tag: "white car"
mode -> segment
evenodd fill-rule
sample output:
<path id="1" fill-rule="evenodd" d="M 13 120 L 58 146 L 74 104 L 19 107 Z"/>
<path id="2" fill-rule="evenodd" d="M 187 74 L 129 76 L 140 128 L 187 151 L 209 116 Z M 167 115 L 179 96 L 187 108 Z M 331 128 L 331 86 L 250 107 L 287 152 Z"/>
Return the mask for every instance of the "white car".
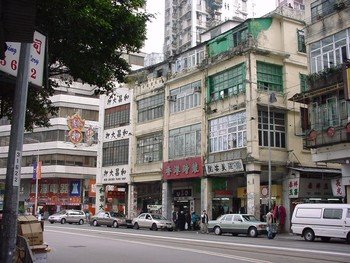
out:
<path id="1" fill-rule="evenodd" d="M 80 225 L 84 224 L 86 221 L 86 216 L 83 210 L 63 210 L 59 212 L 48 217 L 48 221 L 52 224 L 56 222 L 59 223 L 63 224 L 68 223 L 73 224 L 71 223 L 76 223 Z"/>
<path id="2" fill-rule="evenodd" d="M 161 215 L 157 214 L 146 213 L 142 213 L 137 217 L 132 220 L 132 222 L 134 229 L 144 228 L 148 228 L 152 230 L 156 230 L 161 229 L 171 231 L 173 231 L 174 227 L 174 223 Z"/>

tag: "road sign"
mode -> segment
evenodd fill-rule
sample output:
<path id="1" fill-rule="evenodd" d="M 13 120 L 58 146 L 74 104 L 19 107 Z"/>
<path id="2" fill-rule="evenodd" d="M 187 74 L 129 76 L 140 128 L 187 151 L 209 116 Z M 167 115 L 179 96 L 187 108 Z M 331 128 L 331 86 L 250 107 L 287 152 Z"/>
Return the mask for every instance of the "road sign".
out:
<path id="1" fill-rule="evenodd" d="M 43 76 L 45 61 L 44 62 L 45 56 L 45 45 L 46 37 L 35 30 L 34 34 L 33 41 L 30 52 L 29 77 L 29 82 L 37 86 L 41 87 L 43 84 Z M 7 48 L 5 52 L 5 59 L 0 61 L 0 70 L 9 74 L 16 77 L 17 76 L 19 57 L 21 43 L 15 42 L 7 42 Z"/>

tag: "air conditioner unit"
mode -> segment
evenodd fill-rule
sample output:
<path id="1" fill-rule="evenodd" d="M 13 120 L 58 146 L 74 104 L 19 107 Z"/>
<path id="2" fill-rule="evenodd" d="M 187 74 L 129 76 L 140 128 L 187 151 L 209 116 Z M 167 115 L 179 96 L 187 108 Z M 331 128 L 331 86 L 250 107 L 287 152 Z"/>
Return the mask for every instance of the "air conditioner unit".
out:
<path id="1" fill-rule="evenodd" d="M 145 162 L 152 162 L 153 161 L 153 157 L 151 156 L 145 156 Z"/>
<path id="2" fill-rule="evenodd" d="M 194 92 L 200 93 L 201 91 L 201 87 L 200 86 L 196 86 L 195 88 L 194 86 Z"/>
<path id="3" fill-rule="evenodd" d="M 172 102 L 176 101 L 177 98 L 176 95 L 171 95 L 173 96 L 167 96 L 167 100 L 170 101 L 174 101 Z"/>

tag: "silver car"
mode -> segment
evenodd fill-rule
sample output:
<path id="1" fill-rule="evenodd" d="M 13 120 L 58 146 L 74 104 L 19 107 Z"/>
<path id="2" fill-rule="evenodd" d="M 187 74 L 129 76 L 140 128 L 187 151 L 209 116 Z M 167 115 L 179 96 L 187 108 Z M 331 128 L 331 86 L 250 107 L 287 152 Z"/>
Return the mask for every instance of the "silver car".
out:
<path id="1" fill-rule="evenodd" d="M 148 228 L 152 230 L 165 229 L 163 230 L 173 231 L 174 227 L 174 223 L 161 215 L 157 214 L 146 213 L 142 213 L 137 217 L 132 220 L 133 227 L 136 229 L 143 228 Z"/>
<path id="2" fill-rule="evenodd" d="M 86 221 L 86 216 L 83 210 L 63 210 L 59 212 L 48 217 L 48 221 L 52 224 L 56 222 L 59 223 L 63 224 L 68 223 L 73 224 L 71 223 L 76 223 L 80 225 L 84 224 Z"/>
<path id="3" fill-rule="evenodd" d="M 266 222 L 262 222 L 256 219 L 254 215 L 246 214 L 226 214 L 219 217 L 215 220 L 210 220 L 208 223 L 208 230 L 215 233 L 216 235 L 220 235 L 223 233 L 230 233 L 233 235 L 244 234 L 252 237 L 256 237 L 260 234 L 267 234 L 267 226 Z"/>
<path id="4" fill-rule="evenodd" d="M 120 226 L 125 226 L 129 227 L 129 221 L 132 221 L 127 219 L 123 213 L 117 212 L 99 211 L 96 215 L 91 218 L 90 223 L 91 225 L 96 226 L 105 225 L 108 227 L 118 228 Z"/>

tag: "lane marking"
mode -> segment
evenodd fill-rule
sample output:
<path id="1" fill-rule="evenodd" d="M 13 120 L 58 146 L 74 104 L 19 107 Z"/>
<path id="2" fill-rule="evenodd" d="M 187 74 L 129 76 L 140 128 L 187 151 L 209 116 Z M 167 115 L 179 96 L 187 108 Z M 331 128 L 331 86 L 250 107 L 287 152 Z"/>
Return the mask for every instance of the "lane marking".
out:
<path id="1" fill-rule="evenodd" d="M 156 247 L 169 249 L 182 251 L 191 252 L 199 254 L 203 254 L 211 256 L 226 258 L 236 260 L 244 261 L 254 263 L 272 263 L 272 261 L 268 261 L 257 259 L 251 258 L 232 255 L 201 250 L 195 249 L 176 247 L 158 244 L 152 244 L 144 242 L 138 241 L 134 241 L 122 239 L 117 239 L 120 241 L 126 242 L 134 244 L 145 245 L 153 247 Z M 95 238 L 99 238 L 105 240 L 110 240 L 115 241 L 117 240 L 109 237 L 105 237 L 86 234 L 78 233 L 67 232 L 55 230 L 44 230 L 47 231 L 57 233 L 73 235 L 86 237 Z M 152 238 L 155 236 L 149 236 L 148 234 L 148 238 Z"/>
<path id="2" fill-rule="evenodd" d="M 96 232 L 100 232 L 124 236 L 147 237 L 158 238 L 156 239 L 173 240 L 191 242 L 194 240 L 197 242 L 208 243 L 212 244 L 229 246 L 236 247 L 238 246 L 248 248 L 259 248 L 264 249 L 284 251 L 293 252 L 304 252 L 317 254 L 321 254 L 335 256 L 341 256 L 350 257 L 350 253 L 338 252 L 327 251 L 317 250 L 312 250 L 296 248 L 280 247 L 268 245 L 258 245 L 250 244 L 234 243 L 230 243 L 218 241 L 202 240 L 185 238 L 169 237 L 141 234 L 128 233 L 116 232 L 105 230 L 84 229 L 84 231 Z M 65 227 L 64 229 L 77 230 L 83 230 L 81 229 Z M 64 228 L 60 227 L 49 226 L 58 229 L 62 229 Z M 52 231 L 51 229 L 47 231 Z"/>

